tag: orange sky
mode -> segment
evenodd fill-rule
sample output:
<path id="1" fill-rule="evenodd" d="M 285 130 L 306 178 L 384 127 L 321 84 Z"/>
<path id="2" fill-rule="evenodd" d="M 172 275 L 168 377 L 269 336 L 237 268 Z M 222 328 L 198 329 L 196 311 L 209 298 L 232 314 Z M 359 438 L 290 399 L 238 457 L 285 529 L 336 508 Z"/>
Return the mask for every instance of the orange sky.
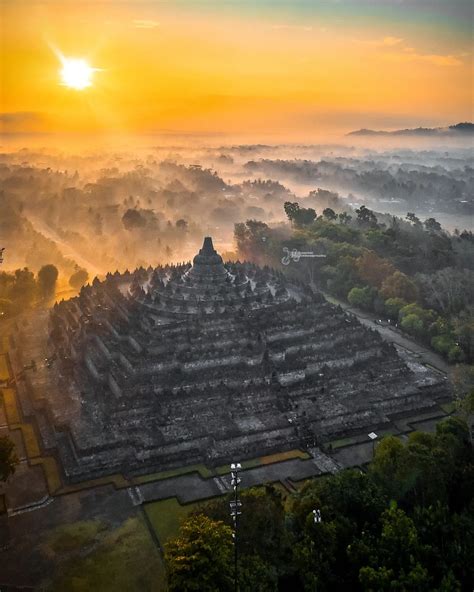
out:
<path id="1" fill-rule="evenodd" d="M 460 0 L 458 13 L 424 13 L 418 4 L 437 0 L 408 0 L 403 10 L 393 10 L 387 0 L 379 1 L 386 9 L 373 10 L 369 2 L 349 0 L 308 2 L 219 3 L 215 2 L 132 1 L 46 2 L 4 0 L 2 7 L 4 27 L 2 33 L 2 125 L 4 132 L 79 132 L 149 133 L 167 130 L 172 132 L 250 134 L 306 140 L 317 132 L 333 131 L 344 132 L 361 127 L 392 128 L 422 125 L 444 125 L 472 119 L 473 81 L 471 26 L 463 18 L 464 0 Z M 66 56 L 86 58 L 97 69 L 92 87 L 79 91 L 59 85 L 60 66 L 55 49 Z"/>

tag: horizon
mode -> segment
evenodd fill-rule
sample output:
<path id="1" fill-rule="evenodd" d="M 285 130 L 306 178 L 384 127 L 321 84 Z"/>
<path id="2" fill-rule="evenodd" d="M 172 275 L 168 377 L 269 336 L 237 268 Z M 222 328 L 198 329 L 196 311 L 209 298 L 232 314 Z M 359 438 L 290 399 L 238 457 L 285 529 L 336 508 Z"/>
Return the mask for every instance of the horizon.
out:
<path id="1" fill-rule="evenodd" d="M 473 121 L 473 65 L 469 2 L 457 0 L 447 6 L 438 0 L 399 2 L 340 1 L 296 2 L 169 2 L 60 2 L 6 2 L 4 37 L 2 131 L 7 139 L 17 134 L 81 134 L 95 136 L 185 135 L 196 137 L 221 135 L 253 139 L 275 137 L 280 142 L 314 142 L 314 138 L 339 137 L 361 128 L 387 130 L 422 127 L 442 127 L 463 121 Z M 60 79 L 61 63 L 86 59 L 88 70 L 84 85 L 69 85 Z"/>

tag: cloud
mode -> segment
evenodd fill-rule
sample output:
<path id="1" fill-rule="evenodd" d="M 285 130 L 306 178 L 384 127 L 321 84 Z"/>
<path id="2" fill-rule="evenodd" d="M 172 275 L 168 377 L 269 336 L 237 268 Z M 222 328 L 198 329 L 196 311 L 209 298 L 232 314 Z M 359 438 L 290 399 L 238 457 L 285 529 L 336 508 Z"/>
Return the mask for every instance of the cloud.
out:
<path id="1" fill-rule="evenodd" d="M 0 130 L 4 133 L 11 133 L 27 131 L 37 131 L 46 122 L 46 118 L 43 113 L 31 111 L 19 111 L 15 112 L 0 112 Z"/>
<path id="2" fill-rule="evenodd" d="M 160 26 L 160 24 L 158 21 L 145 19 L 136 19 L 132 21 L 135 28 L 146 29 L 152 29 L 156 28 Z"/>
<path id="3" fill-rule="evenodd" d="M 425 54 L 418 52 L 413 47 L 403 47 L 403 54 L 399 53 L 388 53 L 385 57 L 391 61 L 406 62 L 423 62 L 442 67 L 459 66 L 463 64 L 463 62 L 459 56 L 450 54 Z"/>
<path id="4" fill-rule="evenodd" d="M 382 45 L 387 46 L 393 46 L 398 45 L 403 42 L 403 38 L 391 37 L 393 36 L 388 36 L 382 39 Z"/>
<path id="5" fill-rule="evenodd" d="M 41 115 L 37 112 L 4 112 L 0 114 L 0 122 L 7 124 L 23 123 L 29 121 L 41 119 Z"/>
<path id="6" fill-rule="evenodd" d="M 274 30 L 300 30 L 304 31 L 309 32 L 313 30 L 312 26 L 301 25 L 283 24 L 275 24 L 270 27 Z"/>
<path id="7" fill-rule="evenodd" d="M 449 66 L 458 66 L 464 64 L 460 58 L 465 54 L 432 54 L 424 53 L 411 46 L 406 45 L 403 38 L 392 36 L 387 36 L 381 39 L 367 39 L 369 40 L 354 39 L 353 42 L 359 45 L 375 48 L 381 51 L 383 58 L 389 61 L 396 62 L 423 62 L 442 67 Z"/>
<path id="8" fill-rule="evenodd" d="M 405 39 L 392 36 L 387 36 L 382 38 L 376 39 L 353 39 L 354 43 L 359 45 L 373 47 L 378 48 L 389 47 L 393 47 L 401 44 Z"/>

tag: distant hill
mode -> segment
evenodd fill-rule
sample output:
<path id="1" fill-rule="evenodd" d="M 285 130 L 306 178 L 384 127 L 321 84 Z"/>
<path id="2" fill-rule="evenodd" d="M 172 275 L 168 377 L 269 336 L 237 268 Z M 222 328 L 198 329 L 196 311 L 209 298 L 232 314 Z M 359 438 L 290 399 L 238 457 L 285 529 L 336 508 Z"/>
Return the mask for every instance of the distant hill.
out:
<path id="1" fill-rule="evenodd" d="M 461 136 L 474 135 L 474 124 L 469 122 L 463 122 L 443 128 L 424 128 L 422 127 L 410 129 L 406 129 L 391 131 L 364 129 L 353 131 L 347 134 L 349 136 L 420 136 L 424 137 L 429 136 Z"/>

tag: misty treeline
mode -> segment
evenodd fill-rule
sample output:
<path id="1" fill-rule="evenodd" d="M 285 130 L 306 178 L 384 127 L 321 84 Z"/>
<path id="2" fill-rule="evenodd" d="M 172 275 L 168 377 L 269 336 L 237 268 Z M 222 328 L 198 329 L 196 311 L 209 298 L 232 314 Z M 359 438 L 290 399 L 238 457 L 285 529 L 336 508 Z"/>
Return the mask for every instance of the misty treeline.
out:
<path id="1" fill-rule="evenodd" d="M 444 159 L 437 154 L 435 165 L 428 165 L 432 157 L 430 154 L 418 153 L 414 163 L 412 154 L 408 157 L 408 163 L 403 162 L 403 155 L 361 159 L 342 157 L 332 160 L 326 158 L 317 162 L 310 160 L 283 160 L 262 159 L 258 161 L 249 161 L 245 166 L 246 170 L 266 175 L 273 179 L 284 180 L 290 179 L 300 183 L 317 184 L 333 190 L 351 193 L 354 203 L 360 199 L 356 196 L 362 196 L 376 207 L 389 203 L 400 209 L 468 215 L 474 215 L 474 169 L 471 155 L 466 154 L 467 159 L 446 155 Z"/>
<path id="2" fill-rule="evenodd" d="M 404 219 L 375 213 L 363 205 L 350 214 L 346 212 L 337 214 L 329 207 L 318 213 L 312 208 L 303 208 L 296 202 L 286 202 L 284 208 L 291 224 L 291 235 L 287 236 L 279 229 L 273 229 L 265 223 L 253 220 L 236 224 L 234 233 L 239 257 L 246 259 L 283 268 L 285 272 L 299 277 L 363 310 L 372 312 L 396 325 L 417 339 L 429 345 L 452 362 L 474 362 L 474 237 L 470 230 L 448 234 L 433 217 L 422 221 L 411 211 Z M 284 247 L 291 250 L 309 251 L 324 257 L 295 260 L 286 267 L 281 265 Z"/>
<path id="3" fill-rule="evenodd" d="M 91 275 L 189 259 L 205 234 L 213 234 L 216 243 L 231 246 L 233 223 L 253 218 L 275 225 L 285 220 L 282 208 L 285 201 L 295 201 L 321 211 L 328 206 L 337 212 L 353 210 L 362 203 L 380 202 L 378 210 L 401 211 L 441 211 L 468 215 L 473 212 L 473 157 L 465 148 L 452 149 L 448 152 L 399 150 L 378 152 L 346 146 L 290 146 L 240 145 L 215 148 L 157 147 L 130 154 L 121 153 L 101 154 L 85 152 L 76 156 L 58 153 L 45 149 L 34 152 L 26 149 L 0 155 L 0 242 L 7 247 L 5 266 L 10 270 L 26 266 L 36 272 L 43 264 L 52 263 L 65 275 L 70 275 L 78 265 L 87 269 Z"/>
<path id="4" fill-rule="evenodd" d="M 303 592 L 342 590 L 373 592 L 393 591 L 416 592 L 470 592 L 474 583 L 474 456 L 467 426 L 462 419 L 452 417 L 438 424 L 435 434 L 412 432 L 405 443 L 393 435 L 384 437 L 376 447 L 374 460 L 363 473 L 360 469 L 349 469 L 300 484 L 297 492 L 284 496 L 281 489 L 273 485 L 242 491 L 237 543 L 240 592 L 270 592 L 274 591 Z M 230 496 L 202 505 L 183 522 L 179 535 L 165 546 L 170 592 L 234 591 L 234 572 L 232 526 L 229 509 Z M 474 410 L 471 395 L 470 414 Z"/>
<path id="5" fill-rule="evenodd" d="M 85 267 L 94 275 L 129 268 L 152 265 L 189 258 L 201 241 L 203 235 L 217 232 L 222 240 L 231 240 L 233 224 L 238 220 L 250 217 L 260 217 L 271 220 L 276 212 L 281 216 L 281 205 L 290 195 L 289 190 L 274 181 L 246 180 L 239 184 L 227 183 L 213 170 L 193 164 L 185 165 L 170 160 L 158 161 L 113 160 L 111 166 L 94 168 L 90 161 L 74 163 L 85 170 L 54 169 L 4 156 L 5 163 L 0 168 L 1 194 L 0 240 L 6 248 L 5 265 L 10 269 L 27 266 L 34 271 L 46 263 L 55 264 L 63 275 L 71 274 L 77 265 Z M 216 159 L 227 164 L 228 160 L 221 155 Z"/>

